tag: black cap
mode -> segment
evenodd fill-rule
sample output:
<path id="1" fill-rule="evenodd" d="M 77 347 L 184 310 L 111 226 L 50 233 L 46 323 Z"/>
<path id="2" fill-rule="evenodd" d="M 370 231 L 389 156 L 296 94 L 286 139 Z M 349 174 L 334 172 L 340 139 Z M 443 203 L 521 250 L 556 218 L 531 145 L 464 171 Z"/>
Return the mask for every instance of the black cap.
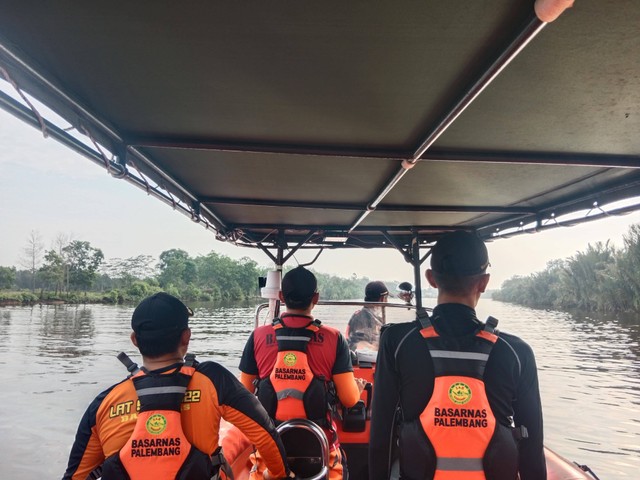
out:
<path id="1" fill-rule="evenodd" d="M 302 266 L 298 266 L 285 274 L 282 280 L 281 287 L 283 297 L 287 306 L 308 306 L 313 296 L 317 291 L 317 281 L 314 274 Z"/>
<path id="2" fill-rule="evenodd" d="M 160 292 L 142 300 L 133 313 L 131 322 L 131 326 L 136 335 L 148 338 L 157 337 L 173 333 L 177 333 L 182 331 L 188 327 L 188 318 L 193 315 L 192 310 L 186 306 L 177 298 L 164 292 Z"/>
<path id="3" fill-rule="evenodd" d="M 387 287 L 383 282 L 379 281 L 372 281 L 367 284 L 365 288 L 365 301 L 376 301 L 382 296 L 389 293 Z"/>
<path id="4" fill-rule="evenodd" d="M 431 254 L 431 269 L 438 274 L 461 276 L 470 276 L 484 273 L 489 264 L 488 253 L 487 249 L 483 241 L 476 234 L 460 230 L 445 235 L 438 240 L 432 249 Z"/>

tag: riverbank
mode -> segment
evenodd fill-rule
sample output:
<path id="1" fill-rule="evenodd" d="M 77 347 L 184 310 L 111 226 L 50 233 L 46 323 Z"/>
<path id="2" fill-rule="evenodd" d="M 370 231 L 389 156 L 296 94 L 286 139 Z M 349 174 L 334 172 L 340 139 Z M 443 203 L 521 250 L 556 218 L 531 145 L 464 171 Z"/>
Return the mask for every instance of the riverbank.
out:
<path id="1" fill-rule="evenodd" d="M 30 306 L 39 304 L 44 305 L 84 304 L 114 304 L 114 302 L 103 293 L 91 292 L 73 292 L 62 294 L 43 291 L 39 292 L 23 291 L 0 291 L 0 306 Z"/>
<path id="2" fill-rule="evenodd" d="M 0 291 L 0 307 L 44 305 L 105 305 L 109 306 L 122 305 L 135 305 L 145 297 L 156 292 L 145 292 L 141 295 L 130 295 L 117 290 L 112 290 L 107 292 L 79 292 L 59 293 L 43 291 L 35 293 L 30 291 Z M 197 298 L 193 299 L 175 292 L 171 292 L 190 304 L 209 301 L 215 304 L 226 304 L 233 302 L 240 304 L 254 304 L 263 300 L 257 296 L 238 299 L 219 299 L 215 300 Z"/>

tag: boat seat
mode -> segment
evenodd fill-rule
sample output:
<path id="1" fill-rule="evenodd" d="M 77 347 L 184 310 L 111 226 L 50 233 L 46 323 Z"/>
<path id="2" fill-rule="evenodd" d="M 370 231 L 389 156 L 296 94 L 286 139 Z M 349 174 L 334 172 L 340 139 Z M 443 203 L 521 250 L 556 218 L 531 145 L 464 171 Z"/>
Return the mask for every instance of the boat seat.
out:
<path id="1" fill-rule="evenodd" d="M 329 450 L 329 442 L 323 430 L 315 423 L 307 419 L 290 419 L 278 425 L 277 430 L 281 437 L 286 453 L 288 464 L 297 477 L 306 480 L 319 480 L 328 478 Z"/>

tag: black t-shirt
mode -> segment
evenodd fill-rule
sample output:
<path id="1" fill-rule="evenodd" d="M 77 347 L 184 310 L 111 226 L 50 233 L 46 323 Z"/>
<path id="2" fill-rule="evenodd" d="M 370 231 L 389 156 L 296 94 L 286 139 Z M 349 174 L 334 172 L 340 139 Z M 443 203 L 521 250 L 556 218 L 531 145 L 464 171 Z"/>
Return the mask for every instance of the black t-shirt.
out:
<path id="1" fill-rule="evenodd" d="M 401 407 L 404 419 L 408 421 L 417 419 L 426 406 L 433 392 L 434 380 L 433 363 L 424 340 L 420 334 L 421 326 L 418 321 L 389 326 L 381 336 L 376 369 L 369 458 L 370 480 L 388 479 L 393 422 L 397 404 Z M 527 343 L 515 336 L 500 332 L 499 337 L 487 362 L 484 379 L 489 402 L 497 421 L 508 426 L 513 418 L 516 426 L 525 425 L 530 437 L 520 443 L 520 474 L 522 480 L 546 480 L 546 469 L 543 447 L 543 423 L 536 364 L 533 352 Z M 473 309 L 461 304 L 440 304 L 434 310 L 431 321 L 438 334 L 444 336 L 460 336 L 469 335 L 478 328 L 479 322 Z"/>

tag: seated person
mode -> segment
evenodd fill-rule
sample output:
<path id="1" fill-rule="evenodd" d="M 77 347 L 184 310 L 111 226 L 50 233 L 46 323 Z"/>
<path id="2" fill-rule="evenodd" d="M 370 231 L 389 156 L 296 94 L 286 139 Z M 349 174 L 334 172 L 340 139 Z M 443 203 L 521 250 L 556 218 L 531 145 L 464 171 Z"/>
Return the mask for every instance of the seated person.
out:
<path id="1" fill-rule="evenodd" d="M 347 334 L 349 347 L 352 351 L 358 348 L 368 348 L 377 350 L 380 329 L 385 323 L 385 308 L 377 305 L 364 305 L 363 308 L 355 312 L 350 319 L 347 328 Z M 387 301 L 389 294 L 388 290 L 384 283 L 380 281 L 372 281 L 367 284 L 365 288 L 365 302 L 372 302 L 381 303 Z"/>

